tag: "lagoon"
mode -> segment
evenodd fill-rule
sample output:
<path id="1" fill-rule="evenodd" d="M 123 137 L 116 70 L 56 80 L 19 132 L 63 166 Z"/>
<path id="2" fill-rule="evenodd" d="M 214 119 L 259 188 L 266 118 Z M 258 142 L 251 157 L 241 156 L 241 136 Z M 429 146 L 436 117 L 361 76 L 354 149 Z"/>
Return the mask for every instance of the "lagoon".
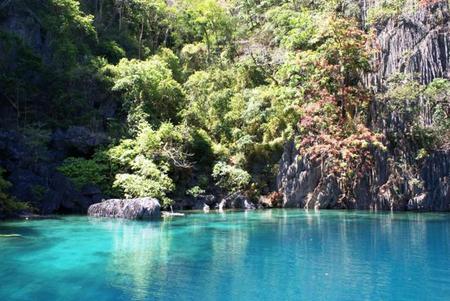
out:
<path id="1" fill-rule="evenodd" d="M 280 300 L 450 300 L 450 213 L 378 213 L 359 211 L 314 211 L 273 209 L 260 211 L 213 213 L 189 213 L 185 216 L 153 222 L 91 218 L 83 216 L 65 216 L 55 219 L 0 222 L 0 234 L 20 234 L 20 237 L 0 237 L 0 300 L 50 300 L 76 301 L 81 300 Z"/>

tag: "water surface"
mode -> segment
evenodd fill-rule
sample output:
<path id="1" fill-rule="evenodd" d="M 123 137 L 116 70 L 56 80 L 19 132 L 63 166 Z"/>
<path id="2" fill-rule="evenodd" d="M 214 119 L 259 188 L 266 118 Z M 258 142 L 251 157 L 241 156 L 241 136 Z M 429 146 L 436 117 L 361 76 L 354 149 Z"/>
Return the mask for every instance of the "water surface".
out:
<path id="1" fill-rule="evenodd" d="M 0 222 L 0 234 L 20 233 L 22 238 L 0 238 L 0 300 L 66 301 L 95 300 L 327 300 L 450 300 L 450 214 L 379 213 L 334 211 L 308 212 L 300 210 L 270 210 L 266 211 L 190 214 L 185 217 L 159 222 L 142 222 L 82 217 L 67 217 L 51 220 Z"/>

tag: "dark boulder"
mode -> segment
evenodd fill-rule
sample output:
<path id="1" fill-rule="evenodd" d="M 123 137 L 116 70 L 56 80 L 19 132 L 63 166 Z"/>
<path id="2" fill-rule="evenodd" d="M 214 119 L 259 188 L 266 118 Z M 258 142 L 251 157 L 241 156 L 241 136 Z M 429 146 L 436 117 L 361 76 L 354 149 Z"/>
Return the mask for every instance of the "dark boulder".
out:
<path id="1" fill-rule="evenodd" d="M 251 210 L 256 209 L 256 206 L 247 197 L 240 193 L 234 193 L 226 197 L 218 204 L 218 208 L 219 210 L 228 209 L 242 209 Z"/>
<path id="2" fill-rule="evenodd" d="M 183 210 L 200 210 L 204 209 L 205 205 L 209 206 L 210 207 L 214 207 L 217 203 L 217 199 L 214 195 L 208 194 L 203 194 L 193 197 L 194 196 L 189 196 L 177 201 L 173 207 L 176 209 Z"/>

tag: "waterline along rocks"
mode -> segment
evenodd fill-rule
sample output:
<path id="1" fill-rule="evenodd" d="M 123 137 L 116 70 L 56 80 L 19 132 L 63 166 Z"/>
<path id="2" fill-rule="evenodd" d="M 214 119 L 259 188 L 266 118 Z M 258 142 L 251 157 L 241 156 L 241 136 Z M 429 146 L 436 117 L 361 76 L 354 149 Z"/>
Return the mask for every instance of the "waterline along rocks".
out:
<path id="1" fill-rule="evenodd" d="M 134 199 L 111 199 L 103 201 L 103 202 L 91 205 L 88 209 L 88 216 L 100 217 L 123 218 L 127 219 L 150 220 L 155 220 L 161 217 L 159 200 L 152 198 L 138 198 Z"/>

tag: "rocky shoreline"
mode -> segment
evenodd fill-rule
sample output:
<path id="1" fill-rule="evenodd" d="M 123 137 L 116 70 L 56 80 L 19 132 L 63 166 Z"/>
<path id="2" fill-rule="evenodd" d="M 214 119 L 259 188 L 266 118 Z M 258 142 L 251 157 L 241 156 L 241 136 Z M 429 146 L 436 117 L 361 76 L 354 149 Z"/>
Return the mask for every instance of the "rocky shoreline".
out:
<path id="1" fill-rule="evenodd" d="M 378 208 L 376 203 L 367 203 L 368 207 L 345 207 L 345 204 L 339 203 L 324 203 L 324 200 L 330 201 L 330 196 L 321 192 L 318 199 L 311 198 L 311 194 L 297 202 L 289 202 L 285 196 L 279 196 L 275 197 L 271 196 L 262 197 L 256 202 L 252 202 L 247 199 L 242 203 L 223 199 L 219 202 L 214 203 L 211 209 L 207 204 L 203 202 L 204 196 L 198 198 L 198 202 L 196 206 L 183 208 L 179 206 L 174 207 L 175 211 L 165 211 L 161 209 L 160 203 L 157 199 L 151 198 L 123 199 L 110 199 L 90 205 L 87 211 L 84 215 L 96 218 L 114 218 L 136 220 L 145 220 L 150 221 L 170 217 L 180 217 L 190 212 L 199 212 L 208 213 L 238 210 L 239 211 L 246 210 L 294 209 L 315 210 L 334 210 L 339 209 L 356 210 L 376 212 L 415 212 L 419 213 L 432 212 L 446 212 L 450 213 L 450 208 L 445 207 L 440 210 L 433 209 L 423 206 L 409 206 L 402 208 L 394 208 L 387 206 L 379 206 Z M 0 216 L 0 221 L 5 220 L 59 219 L 66 214 L 53 214 L 49 215 L 24 212 L 10 216 Z M 417 199 L 409 201 L 412 202 L 417 201 Z"/>

